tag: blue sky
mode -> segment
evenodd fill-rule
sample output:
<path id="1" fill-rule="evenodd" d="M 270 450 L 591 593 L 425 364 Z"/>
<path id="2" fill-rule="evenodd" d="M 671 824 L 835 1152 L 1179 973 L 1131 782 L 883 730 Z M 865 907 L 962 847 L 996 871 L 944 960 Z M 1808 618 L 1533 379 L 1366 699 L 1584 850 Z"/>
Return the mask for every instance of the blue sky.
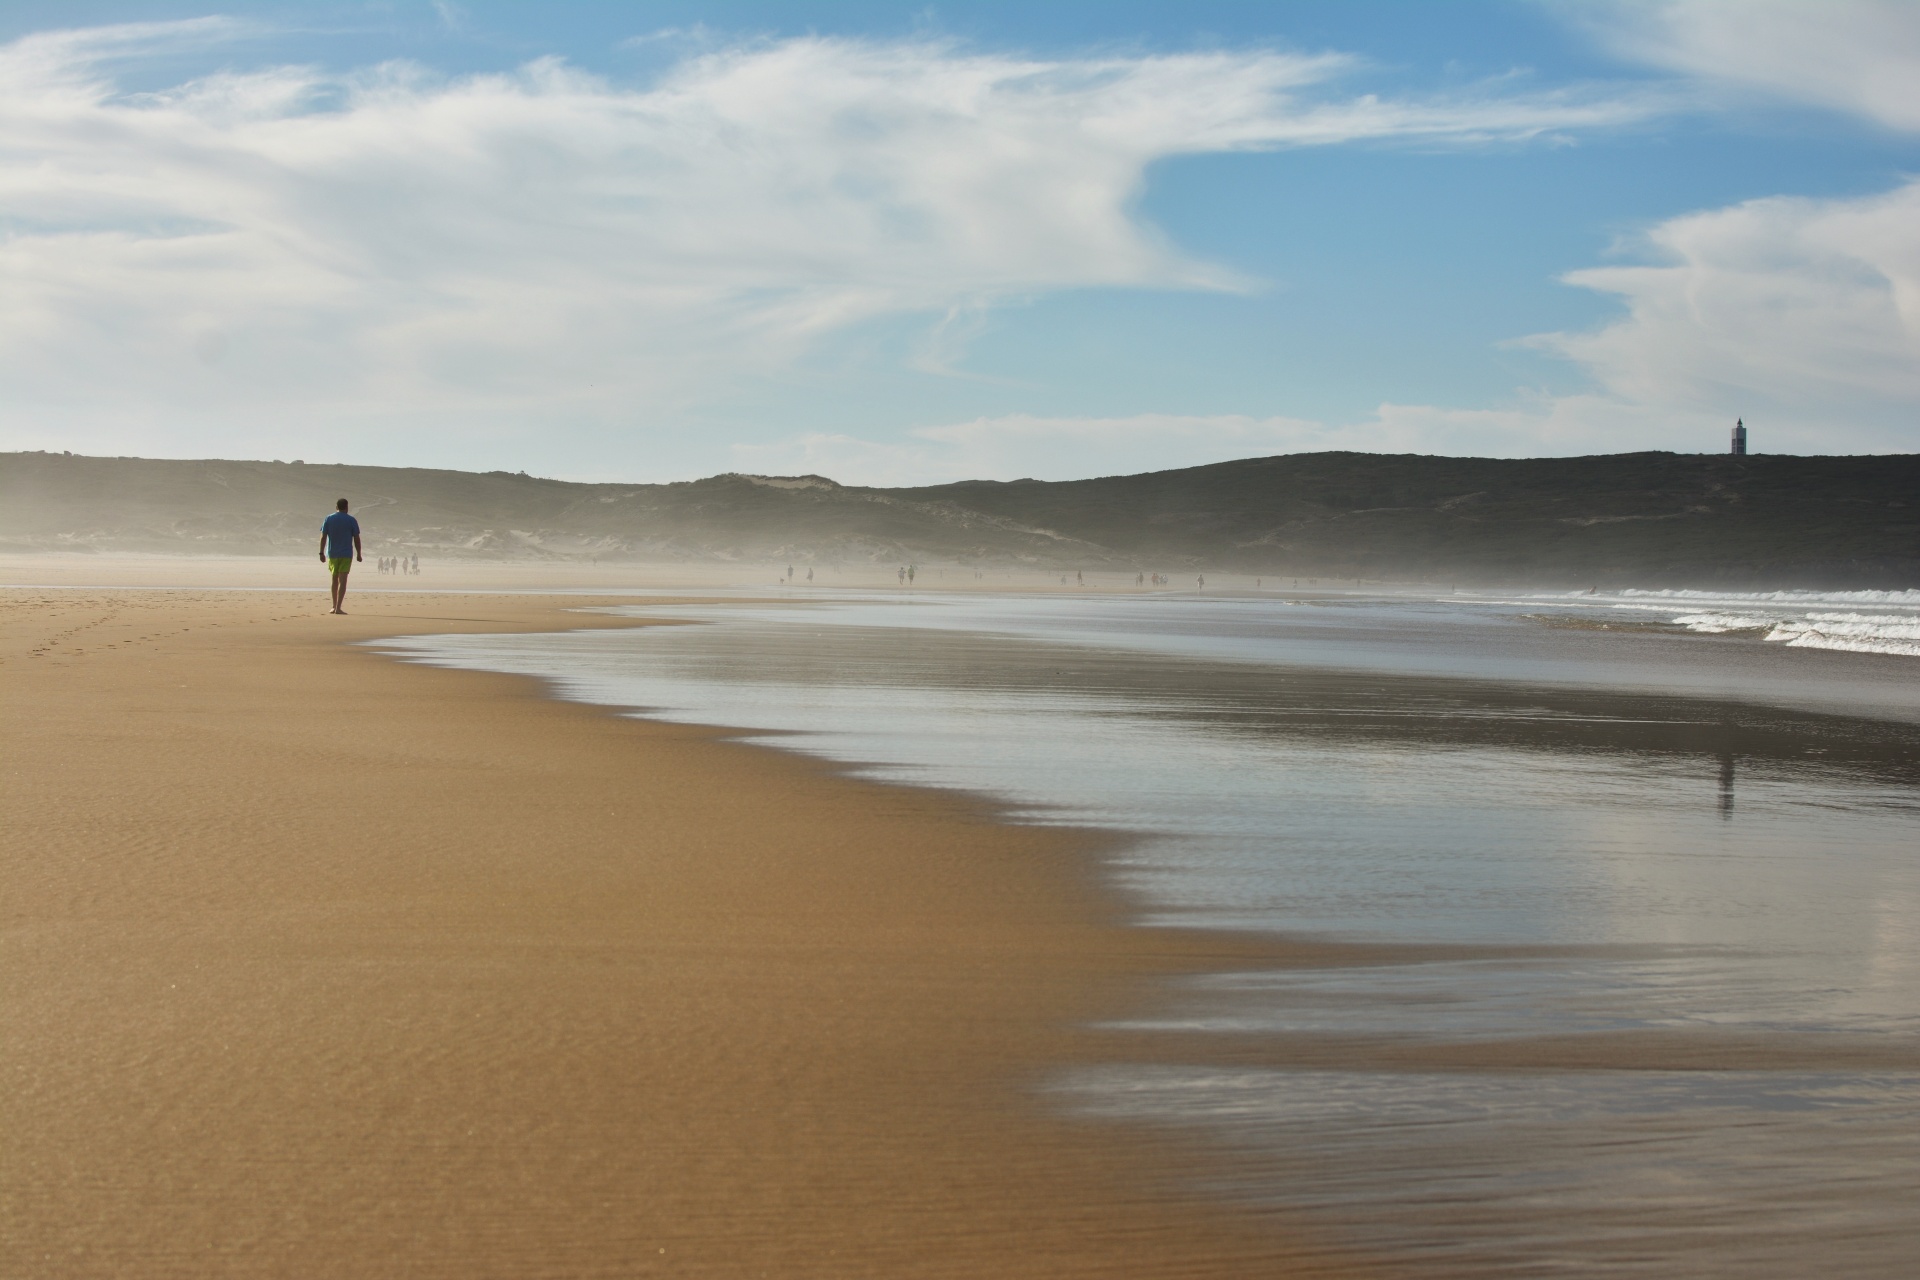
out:
<path id="1" fill-rule="evenodd" d="M 1770 452 L 1909 452 L 1920 447 L 1920 9 L 1900 0 L 1594 0 L 1590 3 L 1033 3 L 191 4 L 66 2 L 0 11 L 0 447 L 169 456 L 289 457 L 658 481 L 741 469 L 874 483 L 1105 474 L 1321 448 L 1503 456 L 1720 448 L 1736 414 Z"/>

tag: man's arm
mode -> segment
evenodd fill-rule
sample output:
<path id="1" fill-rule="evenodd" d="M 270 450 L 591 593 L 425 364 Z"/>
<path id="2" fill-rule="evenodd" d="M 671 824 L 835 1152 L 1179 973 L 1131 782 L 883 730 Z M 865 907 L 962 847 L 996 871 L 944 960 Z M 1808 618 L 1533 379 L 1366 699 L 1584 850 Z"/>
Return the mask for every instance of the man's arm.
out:
<path id="1" fill-rule="evenodd" d="M 320 535 L 319 544 L 319 556 L 322 561 L 326 560 L 326 555 L 328 539 L 324 529 Z"/>
<path id="2" fill-rule="evenodd" d="M 361 536 L 357 533 L 353 536 L 353 543 L 355 550 L 355 557 L 357 561 L 363 561 Z"/>

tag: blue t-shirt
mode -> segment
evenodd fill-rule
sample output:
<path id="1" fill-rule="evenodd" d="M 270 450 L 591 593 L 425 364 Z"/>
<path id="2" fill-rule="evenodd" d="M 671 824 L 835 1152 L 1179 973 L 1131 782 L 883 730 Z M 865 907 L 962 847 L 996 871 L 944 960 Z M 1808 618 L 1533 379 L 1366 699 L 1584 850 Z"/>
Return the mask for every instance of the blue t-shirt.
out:
<path id="1" fill-rule="evenodd" d="M 349 513 L 337 511 L 323 521 L 322 531 L 328 542 L 328 557 L 332 559 L 350 558 L 354 555 L 353 539 L 361 534 L 357 521 Z"/>

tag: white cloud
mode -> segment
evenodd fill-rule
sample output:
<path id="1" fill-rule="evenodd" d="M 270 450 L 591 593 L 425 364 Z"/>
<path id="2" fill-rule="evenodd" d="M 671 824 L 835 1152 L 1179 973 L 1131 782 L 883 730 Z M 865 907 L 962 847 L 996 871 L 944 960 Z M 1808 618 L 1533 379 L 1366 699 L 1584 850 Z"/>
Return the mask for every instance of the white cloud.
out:
<path id="1" fill-rule="evenodd" d="M 1582 419 L 1597 412 L 1631 435 L 1633 422 L 1748 418 L 1769 450 L 1809 452 L 1913 450 L 1920 416 L 1920 181 L 1881 194 L 1848 199 L 1767 198 L 1666 219 L 1629 246 L 1643 261 L 1570 272 L 1566 282 L 1618 297 L 1626 314 L 1594 332 L 1542 334 L 1525 342 L 1577 361 L 1602 391 L 1583 400 Z M 1906 0 L 1579 0 L 1563 7 L 1619 53 L 1685 74 L 1709 92 L 1829 108 L 1897 132 L 1920 132 L 1920 5 Z"/>
<path id="2" fill-rule="evenodd" d="M 759 373 L 787 369 L 827 337 L 873 319 L 920 316 L 924 335 L 907 357 L 922 370 L 952 370 L 985 317 L 1003 301 L 1080 288 L 1240 289 L 1246 281 L 1169 243 L 1134 210 L 1149 167 L 1173 155 L 1389 140 L 1450 147 L 1622 124 L 1661 109 L 1646 93 L 1515 95 L 1502 88 L 1443 99 L 1392 101 L 1343 89 L 1359 68 L 1343 56 L 1252 52 L 1040 60 L 927 43 L 816 39 L 711 47 L 644 87 L 616 85 L 544 59 L 511 74 L 448 79 L 404 63 L 331 76 L 302 66 L 217 74 L 140 95 L 119 89 L 116 69 L 142 57 L 244 38 L 247 25 L 210 19 L 41 34 L 0 49 L 0 433 L 26 444 L 138 451 L 322 452 L 246 442 L 269 425 L 357 440 L 378 431 L 523 441 L 562 425 L 637 431 Z M 1726 418 L 1744 412 L 1769 450 L 1912 448 L 1920 396 L 1920 182 L 1868 199 L 1768 199 L 1671 219 L 1646 233 L 1641 264 L 1594 267 L 1566 279 L 1621 298 L 1626 314 L 1594 332 L 1527 339 L 1586 368 L 1598 390 L 1560 399 L 1523 393 L 1496 409 L 1385 405 L 1365 421 L 1329 424 L 1260 416 L 1001 417 L 920 429 L 892 442 L 828 434 L 733 450 L 741 470 L 820 472 L 872 483 L 1137 471 L 1263 453 L 1326 448 L 1501 454 L 1717 447 Z M 1696 77 L 1851 112 L 1891 129 L 1920 129 L 1920 4 L 1672 1 L 1583 7 L 1616 48 Z"/>
<path id="3" fill-rule="evenodd" d="M 1920 5 L 1904 0 L 1605 0 L 1571 9 L 1611 46 L 1628 56 L 1708 81 L 1850 113 L 1899 131 L 1920 131 Z"/>
<path id="4" fill-rule="evenodd" d="M 390 430 L 537 431 L 543 422 L 632 423 L 792 361 L 826 334 L 881 316 L 966 318 L 1002 299 L 1094 286 L 1239 288 L 1232 271 L 1186 256 L 1138 219 L 1133 206 L 1149 165 L 1178 154 L 1389 139 L 1460 145 L 1622 123 L 1654 108 L 1630 97 L 1484 94 L 1412 103 L 1337 92 L 1346 58 L 1261 51 L 1041 61 L 932 44 L 806 39 L 728 48 L 692 57 L 646 88 L 618 86 L 544 59 L 511 74 L 446 79 L 402 63 L 335 77 L 301 66 L 211 75 L 157 93 L 123 94 L 112 76 L 118 61 L 182 43 L 232 39 L 243 27 L 213 20 L 37 35 L 0 48 L 0 374 L 9 390 L 0 428 L 85 421 L 97 429 L 247 433 L 263 422 Z M 935 368 L 952 357 L 936 333 L 922 359 Z"/>
<path id="5" fill-rule="evenodd" d="M 1638 450 L 1719 451 L 1736 414 L 1747 418 L 1758 450 L 1780 453 L 1911 451 L 1920 443 L 1920 186 L 1916 180 L 1885 194 L 1853 199 L 1769 198 L 1673 218 L 1650 229 L 1637 247 L 1647 262 L 1574 271 L 1567 282 L 1619 297 L 1626 314 L 1593 332 L 1543 334 L 1522 341 L 1577 362 L 1596 382 L 1596 391 L 1575 395 L 1517 392 L 1509 404 L 1488 409 L 1386 403 L 1360 422 L 1328 423 L 1281 417 L 1151 414 L 1122 417 L 1007 416 L 918 429 L 891 443 L 823 433 L 733 450 L 736 467 L 747 471 L 818 472 L 849 483 L 894 485 L 976 478 L 1062 479 L 1183 467 L 1249 456 L 1334 449 L 1489 456 L 1541 456 Z"/>
<path id="6" fill-rule="evenodd" d="M 1619 296 L 1628 310 L 1623 318 L 1592 333 L 1545 335 L 1530 341 L 1579 362 L 1612 397 L 1649 412 L 1742 414 L 1769 421 L 1801 448 L 1837 451 L 1915 447 L 1914 424 L 1920 420 L 1920 181 L 1885 194 L 1855 199 L 1770 198 L 1677 218 L 1653 228 L 1646 237 L 1650 265 L 1594 267 L 1569 274 L 1569 282 Z"/>

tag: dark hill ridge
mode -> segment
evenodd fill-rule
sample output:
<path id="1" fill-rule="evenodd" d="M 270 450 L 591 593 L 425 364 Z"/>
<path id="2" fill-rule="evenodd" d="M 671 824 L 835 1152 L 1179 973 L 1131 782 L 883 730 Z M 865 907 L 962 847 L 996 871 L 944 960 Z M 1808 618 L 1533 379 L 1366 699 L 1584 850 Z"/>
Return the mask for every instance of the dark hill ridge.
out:
<path id="1" fill-rule="evenodd" d="M 797 559 L 820 563 L 944 559 L 1106 562 L 1103 550 L 941 502 L 904 500 L 886 491 L 846 488 L 822 477 L 721 476 L 674 484 L 582 484 L 509 473 L 224 460 L 162 460 L 0 453 L 0 548 L 281 555 L 317 544 L 319 522 L 340 495 L 349 497 L 368 534 L 369 553 L 563 560 Z"/>
<path id="2" fill-rule="evenodd" d="M 1680 585 L 1920 586 L 1920 455 L 1822 457 L 1683 455 L 1660 452 L 1549 459 L 1481 459 L 1341 452 L 1253 459 L 1173 471 L 1054 484 L 975 482 L 892 491 L 907 499 L 950 502 L 1016 520 L 1044 519 L 1052 528 L 1128 556 L 1149 552 L 1250 571 L 1296 565 L 1334 576 L 1464 577 L 1478 580 L 1636 582 Z"/>
<path id="3" fill-rule="evenodd" d="M 0 547 L 12 550 L 103 550 L 266 554 L 305 553 L 335 496 L 350 496 L 369 533 L 369 552 L 526 559 L 792 561 L 805 563 L 1000 562 L 1083 569 L 1239 571 L 1264 574 L 1556 584 L 1906 588 L 1920 586 L 1920 455 L 1821 457 L 1630 454 L 1558 459 L 1477 459 L 1347 453 L 1288 455 L 1137 475 L 1064 482 L 972 482 L 904 489 L 845 487 L 823 477 L 720 476 L 675 484 L 581 484 L 513 474 L 267 462 L 154 460 L 0 453 Z"/>

